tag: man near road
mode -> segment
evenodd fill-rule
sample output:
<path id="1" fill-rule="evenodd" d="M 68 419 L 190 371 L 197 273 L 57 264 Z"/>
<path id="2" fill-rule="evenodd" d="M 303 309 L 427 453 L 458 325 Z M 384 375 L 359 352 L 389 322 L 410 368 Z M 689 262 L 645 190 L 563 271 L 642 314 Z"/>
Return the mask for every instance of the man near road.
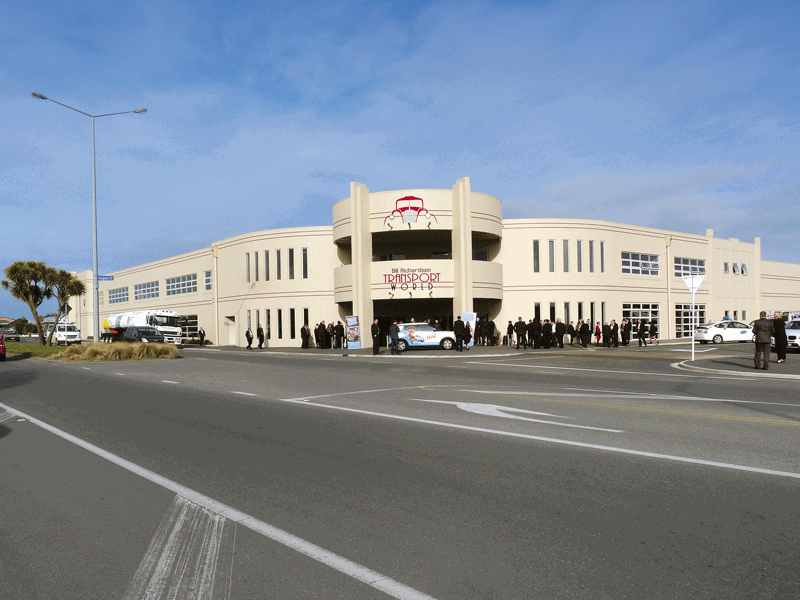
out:
<path id="1" fill-rule="evenodd" d="M 371 326 L 371 333 L 373 344 L 373 355 L 380 355 L 380 329 L 378 325 L 378 319 L 376 318 Z"/>
<path id="2" fill-rule="evenodd" d="M 205 336 L 205 332 L 204 330 L 201 326 L 198 331 L 198 335 L 200 340 L 200 346 L 202 347 L 204 344 Z"/>
<path id="3" fill-rule="evenodd" d="M 756 369 L 768 370 L 770 356 L 771 338 L 775 332 L 774 325 L 771 321 L 766 318 L 766 311 L 760 311 L 760 317 L 753 325 L 753 334 L 755 341 L 755 350 L 754 363 Z"/>
<path id="4" fill-rule="evenodd" d="M 630 342 L 631 336 L 632 325 L 630 319 L 624 318 L 622 322 L 622 346 L 628 346 Z"/>
<path id="5" fill-rule="evenodd" d="M 454 323 L 453 330 L 455 335 L 456 341 L 456 350 L 460 352 L 463 351 L 464 333 L 465 329 L 464 327 L 464 323 L 459 315 Z"/>
<path id="6" fill-rule="evenodd" d="M 647 320 L 639 319 L 638 324 L 637 330 L 638 344 L 640 348 L 643 344 L 646 348 L 647 344 L 648 333 Z"/>
<path id="7" fill-rule="evenodd" d="M 301 329 L 301 349 L 308 349 L 309 347 L 310 335 L 310 331 L 309 326 L 306 322 Z"/>
<path id="8" fill-rule="evenodd" d="M 389 332 L 391 339 L 391 354 L 399 354 L 398 344 L 399 338 L 399 331 L 398 321 L 396 319 L 390 327 Z"/>
<path id="9" fill-rule="evenodd" d="M 521 316 L 520 316 L 514 327 L 517 338 L 516 350 L 520 348 L 520 344 L 522 344 L 524 349 L 528 348 L 527 347 L 526 340 L 526 329 L 527 327 Z"/>
<path id="10" fill-rule="evenodd" d="M 253 333 L 250 327 L 248 327 L 248 328 L 245 335 L 246 335 L 247 344 L 246 349 L 251 350 L 252 349 Z"/>
<path id="11" fill-rule="evenodd" d="M 263 349 L 264 337 L 264 331 L 261 325 L 258 325 L 257 330 L 257 336 L 259 343 L 258 347 L 259 349 Z"/>

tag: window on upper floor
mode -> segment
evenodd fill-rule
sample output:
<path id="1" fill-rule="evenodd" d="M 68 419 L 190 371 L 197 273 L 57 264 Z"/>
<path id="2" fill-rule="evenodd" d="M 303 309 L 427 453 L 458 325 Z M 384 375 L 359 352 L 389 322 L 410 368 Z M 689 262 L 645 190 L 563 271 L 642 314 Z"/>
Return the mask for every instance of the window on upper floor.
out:
<path id="1" fill-rule="evenodd" d="M 674 260 L 674 272 L 676 277 L 680 277 L 688 275 L 704 274 L 706 272 L 704 259 L 698 259 L 675 257 Z"/>
<path id="2" fill-rule="evenodd" d="M 621 255 L 622 261 L 622 273 L 625 274 L 659 276 L 659 259 L 658 255 L 654 255 L 622 251 Z"/>

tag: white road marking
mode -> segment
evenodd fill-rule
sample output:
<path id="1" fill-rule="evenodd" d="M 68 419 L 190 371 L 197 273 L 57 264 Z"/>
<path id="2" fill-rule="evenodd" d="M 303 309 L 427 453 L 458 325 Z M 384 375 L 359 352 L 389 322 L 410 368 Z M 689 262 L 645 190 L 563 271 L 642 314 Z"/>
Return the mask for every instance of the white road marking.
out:
<path id="1" fill-rule="evenodd" d="M 641 376 L 645 375 L 669 377 L 700 378 L 727 379 L 734 379 L 738 381 L 747 380 L 752 380 L 746 376 L 738 377 L 678 374 L 670 373 L 660 373 L 637 371 L 630 371 L 599 369 L 593 369 L 573 367 L 560 367 L 543 365 L 539 364 L 533 365 L 527 365 L 516 363 L 482 362 L 483 361 L 466 361 L 461 364 L 475 364 L 497 366 L 504 366 L 520 368 L 533 368 L 555 370 L 606 373 L 629 374 Z M 450 368 L 460 368 L 457 366 Z"/>
<path id="2" fill-rule="evenodd" d="M 567 419 L 572 417 L 556 415 L 497 405 L 490 404 L 457 402 L 432 400 L 411 398 L 416 401 L 449 404 L 454 405 L 458 408 L 465 411 L 477 414 L 528 421 L 559 426 L 617 433 L 623 433 L 623 430 L 610 429 L 572 424 L 531 418 L 508 414 L 503 411 L 540 415 Z"/>
<path id="3" fill-rule="evenodd" d="M 82 369 L 87 370 L 91 370 L 90 368 L 86 367 L 81 367 Z"/>
<path id="4" fill-rule="evenodd" d="M 707 349 L 697 349 L 696 348 L 695 353 L 700 353 L 714 351 L 718 349 L 716 348 L 709 348 Z M 674 352 L 691 352 L 691 348 L 684 348 L 682 349 L 671 349 L 667 351 Z"/>
<path id="5" fill-rule="evenodd" d="M 164 380 L 161 381 L 164 383 L 174 384 L 178 384 L 181 382 L 176 381 Z"/>
<path id="6" fill-rule="evenodd" d="M 240 395 L 251 396 L 257 396 L 257 394 L 253 393 L 244 392 L 238 391 L 232 391 L 231 393 Z"/>
<path id="7" fill-rule="evenodd" d="M 124 376 L 127 374 L 121 373 L 115 373 L 115 375 Z"/>
<path id="8" fill-rule="evenodd" d="M 229 520 L 233 521 L 336 570 L 400 600 L 435 600 L 433 597 L 383 575 L 253 517 L 138 465 L 111 453 L 33 417 L 27 415 L 0 403 L 0 407 L 26 418 L 36 425 L 109 461 L 123 468 L 181 496 L 200 506 Z"/>
<path id="9" fill-rule="evenodd" d="M 11 412 L 2 412 L 4 413 L 0 413 L 0 423 L 2 423 L 10 420 L 17 417 L 16 416 L 15 414 Z"/>
<path id="10" fill-rule="evenodd" d="M 235 523 L 230 523 L 221 515 L 177 495 L 170 506 L 155 535 L 125 595 L 122 600 L 151 600 L 165 598 L 190 598 L 200 600 L 230 598 L 229 579 L 233 561 Z M 223 577 L 217 577 L 218 571 Z"/>
<path id="11" fill-rule="evenodd" d="M 412 389 L 416 389 L 416 386 L 408 386 L 404 387 L 394 388 L 368 390 L 328 394 L 311 396 L 298 397 L 294 398 L 280 399 L 282 401 L 305 401 L 323 398 L 342 396 L 346 396 L 362 394 L 369 394 L 374 393 L 396 391 Z"/>

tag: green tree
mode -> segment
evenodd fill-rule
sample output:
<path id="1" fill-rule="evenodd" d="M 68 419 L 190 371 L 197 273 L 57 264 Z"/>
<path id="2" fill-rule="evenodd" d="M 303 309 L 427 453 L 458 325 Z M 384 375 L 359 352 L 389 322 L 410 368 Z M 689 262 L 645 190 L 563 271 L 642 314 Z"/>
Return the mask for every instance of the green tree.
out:
<path id="1" fill-rule="evenodd" d="M 26 303 L 31 311 L 41 345 L 45 344 L 44 334 L 38 313 L 38 308 L 44 300 L 53 297 L 52 283 L 56 270 L 39 261 L 18 261 L 5 268 L 5 274 L 8 279 L 0 282 L 3 288 L 9 290 L 13 297 Z"/>
<path id="2" fill-rule="evenodd" d="M 72 274 L 64 270 L 58 270 L 53 276 L 51 282 L 52 295 L 56 298 L 58 305 L 54 323 L 58 323 L 63 314 L 66 314 L 68 301 L 71 297 L 84 294 L 86 290 L 84 283 L 80 281 Z M 51 346 L 56 327 L 54 326 L 49 335 L 46 341 L 46 345 Z"/>

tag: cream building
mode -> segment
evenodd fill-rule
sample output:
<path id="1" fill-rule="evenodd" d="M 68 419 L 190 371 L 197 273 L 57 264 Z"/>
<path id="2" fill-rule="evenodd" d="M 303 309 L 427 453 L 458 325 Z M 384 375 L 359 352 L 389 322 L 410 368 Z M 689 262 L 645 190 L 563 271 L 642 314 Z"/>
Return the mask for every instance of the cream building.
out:
<path id="1" fill-rule="evenodd" d="M 695 295 L 701 322 L 727 317 L 751 322 L 761 310 L 800 310 L 800 265 L 762 261 L 759 237 L 752 242 L 715 238 L 712 229 L 698 235 L 585 219 L 502 219 L 502 202 L 494 196 L 472 191 L 469 178 L 462 178 L 449 190 L 429 189 L 371 192 L 362 184 L 351 183 L 350 196 L 334 204 L 332 226 L 292 228 L 254 232 L 215 242 L 208 248 L 115 272 L 113 281 L 100 281 L 100 320 L 113 313 L 156 308 L 174 310 L 187 317 L 186 333 L 193 337 L 200 325 L 214 344 L 245 346 L 245 330 L 263 325 L 271 348 L 300 346 L 300 327 L 357 315 L 363 327 L 377 317 L 385 331 L 391 319 L 438 319 L 450 327 L 455 315 L 468 311 L 492 318 L 503 333 L 509 320 L 539 318 L 600 322 L 642 317 L 658 322 L 660 338 L 685 338 L 690 330 L 691 295 L 680 276 L 701 272 L 707 277 Z M 92 332 L 91 296 L 73 298 L 71 316 L 87 338 Z M 77 274 L 91 289 L 90 270 Z"/>

